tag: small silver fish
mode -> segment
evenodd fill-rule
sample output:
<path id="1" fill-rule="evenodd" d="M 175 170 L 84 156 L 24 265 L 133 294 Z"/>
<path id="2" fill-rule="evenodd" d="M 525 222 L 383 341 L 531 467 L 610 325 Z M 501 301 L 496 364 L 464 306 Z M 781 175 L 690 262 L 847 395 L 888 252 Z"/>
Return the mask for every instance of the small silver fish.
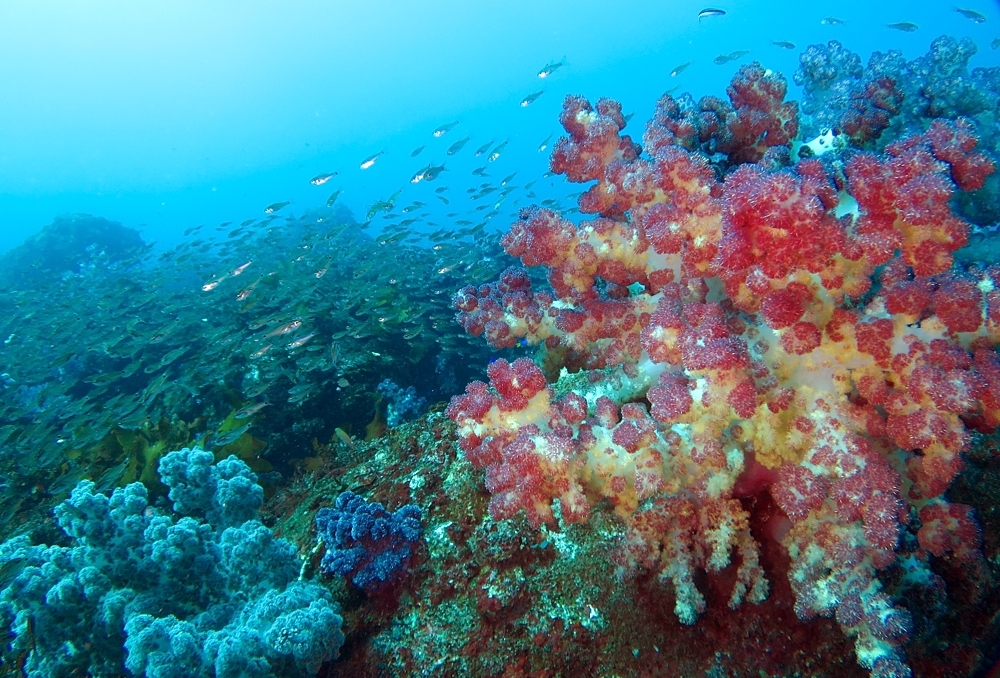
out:
<path id="1" fill-rule="evenodd" d="M 214 280 L 210 281 L 206 283 L 202 286 L 202 290 L 206 292 L 210 291 L 216 288 L 227 276 L 223 275 L 223 276 Z"/>
<path id="2" fill-rule="evenodd" d="M 295 340 L 291 342 L 287 345 L 287 348 L 292 349 L 297 348 L 303 345 L 312 339 L 317 333 L 312 333 L 305 336 Z"/>
<path id="3" fill-rule="evenodd" d="M 544 90 L 540 90 L 530 94 L 523 99 L 520 103 L 520 107 L 526 107 L 538 99 L 544 92 Z"/>
<path id="4" fill-rule="evenodd" d="M 887 25 L 889 29 L 899 30 L 905 32 L 914 32 L 920 28 L 917 24 L 909 22 L 899 22 Z"/>
<path id="5" fill-rule="evenodd" d="M 266 402 L 261 402 L 248 405 L 239 409 L 233 415 L 234 418 L 239 419 L 246 419 L 270 404 Z"/>
<path id="6" fill-rule="evenodd" d="M 411 152 L 411 157 L 415 157 L 421 153 L 424 149 L 426 147 L 422 145 Z"/>
<path id="7" fill-rule="evenodd" d="M 479 148 L 475 153 L 475 157 L 479 157 L 488 151 L 494 142 L 492 140 Z"/>
<path id="8" fill-rule="evenodd" d="M 223 447 L 237 441 L 242 435 L 248 431 L 251 426 L 251 422 L 223 433 L 219 433 L 212 439 L 211 444 L 212 447 Z"/>
<path id="9" fill-rule="evenodd" d="M 997 38 L 992 41 L 990 45 L 993 50 L 1000 48 L 1000 38 Z"/>
<path id="10" fill-rule="evenodd" d="M 487 158 L 487 162 L 492 162 L 498 159 L 508 143 L 508 141 L 504 141 L 495 148 L 492 151 Z"/>
<path id="11" fill-rule="evenodd" d="M 374 165 L 377 160 L 384 154 L 384 151 L 381 151 L 365 159 L 360 165 L 360 169 L 364 170 L 369 168 Z"/>
<path id="12" fill-rule="evenodd" d="M 463 147 L 467 144 L 471 137 L 467 136 L 451 145 L 446 152 L 447 155 L 453 155 L 461 151 Z"/>
<path id="13" fill-rule="evenodd" d="M 966 18 L 970 19 L 976 23 L 982 23 L 986 21 L 986 17 L 983 15 L 973 10 L 958 8 L 957 7 L 956 11 Z"/>
<path id="14" fill-rule="evenodd" d="M 266 337 L 281 336 L 293 332 L 299 328 L 303 323 L 299 320 L 294 320 L 273 330 L 265 335 Z"/>
<path id="15" fill-rule="evenodd" d="M 318 175 L 311 179 L 310 184 L 318 186 L 324 184 L 332 178 L 338 174 L 338 172 L 334 172 L 330 173 L 326 173 Z"/>
<path id="16" fill-rule="evenodd" d="M 538 148 L 538 152 L 543 152 L 548 146 L 548 144 L 552 137 L 552 134 L 550 134 L 541 142 Z"/>
<path id="17" fill-rule="evenodd" d="M 272 214 L 280 210 L 290 204 L 290 201 L 284 201 L 275 203 L 274 203 L 266 207 L 263 211 L 267 214 Z"/>
<path id="18" fill-rule="evenodd" d="M 829 16 L 823 19 L 819 22 L 824 25 L 843 25 L 844 21 L 832 16 Z"/>
<path id="19" fill-rule="evenodd" d="M 416 184 L 425 179 L 427 171 L 429 170 L 431 166 L 427 165 L 416 172 L 410 179 L 410 183 Z M 404 212 L 407 211 L 404 207 Z"/>
<path id="20" fill-rule="evenodd" d="M 459 121 L 454 121 L 454 122 L 443 125 L 439 127 L 433 131 L 433 137 L 440 137 L 447 133 L 459 124 Z"/>
<path id="21" fill-rule="evenodd" d="M 562 60 L 558 62 L 551 62 L 544 67 L 538 72 L 537 76 L 544 79 L 549 76 L 553 73 L 559 68 L 565 64 L 566 57 L 564 56 Z"/>
<path id="22" fill-rule="evenodd" d="M 671 71 L 670 76 L 675 77 L 681 73 L 690 66 L 692 62 L 689 61 L 676 67 Z"/>
<path id="23" fill-rule="evenodd" d="M 335 429 L 335 434 L 338 439 L 342 442 L 348 445 L 352 448 L 355 448 L 355 444 L 349 435 L 339 427 Z"/>
<path id="24" fill-rule="evenodd" d="M 795 49 L 795 44 L 787 41 L 773 41 L 772 44 L 779 47 L 786 49 Z"/>
<path id="25" fill-rule="evenodd" d="M 726 11 L 721 9 L 715 8 L 705 8 L 699 12 L 698 17 L 699 21 L 704 18 L 726 15 Z"/>
<path id="26" fill-rule="evenodd" d="M 326 204 L 327 207 L 332 207 L 335 203 L 342 191 L 338 189 L 327 199 Z"/>
<path id="27" fill-rule="evenodd" d="M 432 181 L 438 177 L 442 171 L 445 171 L 445 165 L 443 164 L 440 166 L 430 166 L 426 171 L 424 175 L 424 180 L 428 181 Z"/>

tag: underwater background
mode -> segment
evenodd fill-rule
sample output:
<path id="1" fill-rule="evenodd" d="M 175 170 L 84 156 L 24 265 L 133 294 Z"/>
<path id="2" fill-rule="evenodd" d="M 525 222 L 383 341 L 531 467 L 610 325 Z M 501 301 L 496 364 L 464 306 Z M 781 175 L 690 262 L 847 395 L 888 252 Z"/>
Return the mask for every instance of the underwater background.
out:
<path id="1" fill-rule="evenodd" d="M 3 3 L 0 14 L 0 202 L 0 676 L 1000 676 L 1000 336 L 1000 6 L 973 0 L 966 3 L 477 3 Z"/>

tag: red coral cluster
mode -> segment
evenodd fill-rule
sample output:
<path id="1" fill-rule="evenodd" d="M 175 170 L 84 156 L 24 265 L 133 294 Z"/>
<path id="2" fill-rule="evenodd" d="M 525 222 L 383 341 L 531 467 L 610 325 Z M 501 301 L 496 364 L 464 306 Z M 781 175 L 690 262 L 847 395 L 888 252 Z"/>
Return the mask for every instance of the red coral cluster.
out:
<path id="1" fill-rule="evenodd" d="M 1000 425 L 1000 268 L 960 275 L 951 271 L 953 253 L 965 244 L 969 227 L 949 206 L 955 190 L 976 190 L 993 168 L 966 122 L 935 122 L 928 131 L 888 146 L 886 155 L 854 154 L 841 175 L 826 158 L 783 163 L 798 126 L 795 103 L 784 102 L 784 81 L 755 64 L 741 69 L 729 91 L 732 106 L 706 98 L 696 106 L 664 96 L 644 136 L 646 158 L 622 131 L 625 123 L 617 103 L 568 97 L 561 119 L 569 135 L 558 143 L 551 167 L 574 181 L 598 181 L 580 200 L 581 210 L 599 215 L 578 225 L 549 210 L 527 209 L 503 240 L 504 249 L 527 265 L 547 267 L 551 291 L 533 291 L 525 271 L 510 268 L 496 284 L 464 288 L 454 297 L 460 323 L 498 348 L 543 343 L 546 363 L 569 370 L 553 388 L 530 360 L 496 361 L 489 369 L 490 384 L 475 382 L 448 407 L 470 461 L 486 470 L 493 517 L 508 518 L 523 510 L 531 523 L 584 521 L 600 502 L 608 499 L 624 523 L 618 563 L 624 575 L 652 569 L 674 585 L 678 617 L 692 624 L 705 605 L 691 575 L 696 569 L 719 571 L 739 552 L 741 565 L 730 604 L 761 600 L 768 591 L 740 496 L 767 489 L 790 526 L 778 535 L 792 559 L 790 575 L 800 617 L 833 616 L 855 641 L 859 662 L 879 675 L 908 675 L 899 647 L 910 631 L 909 617 L 881 590 L 877 572 L 896 562 L 902 529 L 918 531 L 920 549 L 909 556 L 922 563 L 931 555 L 971 559 L 978 553 L 978 534 L 968 506 L 950 505 L 941 497 L 960 470 L 969 430 L 992 431 Z M 878 83 L 854 111 L 892 110 L 892 83 Z M 872 135 L 881 123 L 877 117 L 858 123 Z"/>
<path id="2" fill-rule="evenodd" d="M 852 92 L 848 108 L 840 118 L 840 127 L 844 133 L 861 146 L 877 140 L 889 125 L 892 117 L 900 112 L 904 97 L 903 93 L 896 87 L 896 80 L 888 76 L 883 76 L 863 82 Z"/>

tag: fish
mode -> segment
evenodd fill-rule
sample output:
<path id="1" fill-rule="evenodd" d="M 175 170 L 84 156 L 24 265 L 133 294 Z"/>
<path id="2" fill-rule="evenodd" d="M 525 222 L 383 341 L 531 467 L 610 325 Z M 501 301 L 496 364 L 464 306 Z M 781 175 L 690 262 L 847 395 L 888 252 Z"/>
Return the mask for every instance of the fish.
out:
<path id="1" fill-rule="evenodd" d="M 320 174 L 314 177 L 310 180 L 310 184 L 318 186 L 324 184 L 335 176 L 339 173 L 335 171 L 331 173 L 326 173 Z"/>
<path id="2" fill-rule="evenodd" d="M 905 32 L 913 32 L 919 29 L 919 27 L 917 24 L 910 22 L 899 22 L 897 23 L 889 24 L 886 26 L 890 29 L 899 30 Z"/>
<path id="3" fill-rule="evenodd" d="M 986 21 L 986 17 L 983 15 L 973 10 L 958 8 L 955 10 L 962 15 L 962 16 L 971 20 L 978 24 Z"/>
<path id="4" fill-rule="evenodd" d="M 369 168 L 374 165 L 377 160 L 383 155 L 385 151 L 383 150 L 366 158 L 360 165 L 360 169 L 364 170 Z"/>
<path id="5" fill-rule="evenodd" d="M 214 289 L 224 280 L 226 276 L 222 276 L 222 277 L 212 280 L 204 284 L 201 289 L 206 292 L 208 292 Z"/>
<path id="6" fill-rule="evenodd" d="M 394 235 L 390 237 L 385 238 L 379 241 L 379 244 L 384 246 L 385 245 L 393 244 L 402 240 L 411 235 L 411 231 L 405 230 L 402 232 Z"/>
<path id="7" fill-rule="evenodd" d="M 623 116 L 623 122 L 627 124 L 634 116 L 634 114 L 636 113 L 632 112 Z"/>
<path id="8" fill-rule="evenodd" d="M 268 344 L 263 347 L 249 356 L 252 358 L 256 358 L 261 357 L 267 353 L 272 347 L 272 344 Z"/>
<path id="9" fill-rule="evenodd" d="M 253 263 L 251 259 L 244 264 L 234 269 L 230 274 L 233 277 L 240 275 L 243 271 Z"/>
<path id="10" fill-rule="evenodd" d="M 676 67 L 671 71 L 670 76 L 675 77 L 681 73 L 685 70 L 693 63 L 689 61 Z"/>
<path id="11" fill-rule="evenodd" d="M 486 177 L 491 176 L 484 171 L 488 168 L 484 165 L 483 167 L 474 169 L 471 173 L 476 176 Z"/>
<path id="12" fill-rule="evenodd" d="M 558 62 L 551 62 L 547 64 L 537 73 L 537 77 L 545 79 L 544 78 L 548 77 L 566 63 L 566 58 L 565 56 Z"/>
<path id="13" fill-rule="evenodd" d="M 843 25 L 844 21 L 832 16 L 829 16 L 823 19 L 819 22 L 824 25 Z"/>
<path id="14" fill-rule="evenodd" d="M 479 157 L 488 151 L 494 142 L 492 140 L 485 144 L 478 149 L 475 153 L 475 157 Z"/>
<path id="15" fill-rule="evenodd" d="M 453 155 L 459 152 L 467 143 L 471 137 L 468 136 L 451 145 L 446 152 L 447 155 Z"/>
<path id="16" fill-rule="evenodd" d="M 440 200 L 446 205 L 450 204 L 450 201 L 444 196 L 439 195 L 438 198 Z"/>
<path id="17" fill-rule="evenodd" d="M 338 387 L 343 388 L 350 386 L 350 382 L 345 378 L 342 377 L 338 379 L 337 383 Z"/>
<path id="18" fill-rule="evenodd" d="M 430 166 L 426 171 L 423 178 L 427 181 L 432 181 L 438 177 L 442 171 L 446 171 L 445 165 L 443 164 L 440 166 Z"/>
<path id="19" fill-rule="evenodd" d="M 129 466 L 131 460 L 127 458 L 119 464 L 109 469 L 97 480 L 95 489 L 99 492 L 106 492 L 115 486 L 121 480 Z"/>
<path id="20" fill-rule="evenodd" d="M 448 186 L 443 186 L 436 189 L 435 188 L 435 193 L 442 193 L 448 190 Z"/>
<path id="21" fill-rule="evenodd" d="M 552 137 L 552 134 L 550 134 L 541 142 L 538 148 L 538 152 L 543 152 L 548 146 L 548 144 Z"/>
<path id="22" fill-rule="evenodd" d="M 348 445 L 353 449 L 356 448 L 355 444 L 349 435 L 341 428 L 337 427 L 335 430 L 335 434 L 338 439 L 342 442 Z"/>
<path id="23" fill-rule="evenodd" d="M 487 162 L 492 162 L 498 159 L 508 143 L 508 141 L 504 141 L 498 145 L 493 150 L 487 157 Z"/>
<path id="24" fill-rule="evenodd" d="M 997 38 L 992 41 L 990 45 L 993 50 L 1000 48 L 1000 38 Z"/>
<path id="25" fill-rule="evenodd" d="M 526 107 L 538 99 L 544 92 L 544 90 L 540 90 L 526 96 L 519 104 L 522 107 Z"/>
<path id="26" fill-rule="evenodd" d="M 328 208 L 333 206 L 337 200 L 342 191 L 343 190 L 339 189 L 334 191 L 326 201 L 326 205 Z"/>
<path id="27" fill-rule="evenodd" d="M 730 53 L 717 56 L 713 61 L 716 65 L 724 65 L 730 61 L 738 59 L 750 52 L 750 50 L 737 50 Z"/>
<path id="28" fill-rule="evenodd" d="M 244 301 L 253 291 L 257 285 L 261 281 L 259 279 L 243 290 L 242 290 L 235 296 L 238 301 Z"/>
<path id="29" fill-rule="evenodd" d="M 439 127 L 433 131 L 433 137 L 440 137 L 447 133 L 459 124 L 459 121 L 455 121 L 450 123 L 445 124 Z"/>
<path id="30" fill-rule="evenodd" d="M 787 41 L 772 41 L 772 44 L 781 48 L 788 49 L 794 49 L 797 47 L 794 43 Z"/>
<path id="31" fill-rule="evenodd" d="M 241 426 L 222 433 L 218 431 L 211 442 L 211 447 L 223 447 L 235 442 L 245 433 L 251 428 L 253 422 L 249 422 Z"/>
<path id="32" fill-rule="evenodd" d="M 267 337 L 284 335 L 293 332 L 303 325 L 300 320 L 293 320 L 265 334 Z"/>
<path id="33" fill-rule="evenodd" d="M 372 205 L 369 210 L 366 217 L 370 221 L 378 212 L 388 212 L 393 208 L 395 201 L 398 197 L 401 191 L 400 189 L 387 199 L 379 201 Z"/>
<path id="34" fill-rule="evenodd" d="M 159 364 L 160 367 L 165 367 L 173 362 L 182 355 L 188 351 L 188 347 L 182 347 L 173 350 L 163 356 Z"/>
<path id="35" fill-rule="evenodd" d="M 312 339 L 317 333 L 312 333 L 291 342 L 287 345 L 287 348 L 292 349 L 297 348 L 302 346 Z"/>
<path id="36" fill-rule="evenodd" d="M 123 371 L 115 371 L 117 372 L 106 373 L 94 375 L 85 379 L 84 382 L 99 386 L 109 384 L 123 377 Z"/>
<path id="37" fill-rule="evenodd" d="M 504 186 L 509 182 L 516 176 L 516 172 L 509 175 L 500 181 L 500 186 Z"/>
<path id="38" fill-rule="evenodd" d="M 265 208 L 264 211 L 267 214 L 272 214 L 282 209 L 291 203 L 288 201 L 283 201 L 281 202 L 273 203 Z"/>
<path id="39" fill-rule="evenodd" d="M 323 277 L 329 269 L 332 262 L 332 258 L 328 258 L 324 263 L 324 264 L 321 268 L 314 272 L 314 276 L 318 279 Z"/>
<path id="40" fill-rule="evenodd" d="M 418 183 L 423 180 L 426 176 L 427 171 L 430 169 L 431 165 L 429 164 L 417 171 L 411 178 L 410 183 L 414 184 Z M 407 211 L 405 207 L 403 212 Z"/>
<path id="41" fill-rule="evenodd" d="M 260 403 L 255 403 L 242 407 L 233 414 L 233 417 L 237 419 L 244 419 L 249 417 L 271 404 L 267 402 L 262 402 Z"/>
<path id="42" fill-rule="evenodd" d="M 698 17 L 699 21 L 704 18 L 726 15 L 726 11 L 721 9 L 715 8 L 705 8 L 698 13 Z"/>
<path id="43" fill-rule="evenodd" d="M 421 153 L 424 149 L 426 147 L 422 145 L 411 152 L 411 157 L 415 157 Z"/>

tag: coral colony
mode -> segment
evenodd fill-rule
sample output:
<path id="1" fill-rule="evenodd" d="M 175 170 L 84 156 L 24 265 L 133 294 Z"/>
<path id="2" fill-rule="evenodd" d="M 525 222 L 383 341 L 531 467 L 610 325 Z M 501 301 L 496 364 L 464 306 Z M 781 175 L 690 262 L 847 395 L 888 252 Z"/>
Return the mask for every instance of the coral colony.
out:
<path id="1" fill-rule="evenodd" d="M 472 465 L 484 469 L 494 519 L 525 517 L 532 524 L 585 522 L 598 501 L 609 500 L 628 531 L 616 554 L 623 576 L 653 570 L 675 590 L 677 618 L 694 625 L 706 605 L 692 578 L 698 568 L 711 572 L 739 563 L 729 606 L 762 602 L 770 591 L 744 499 L 767 491 L 784 514 L 769 522 L 768 538 L 781 542 L 792 560 L 788 574 L 800 619 L 831 616 L 854 642 L 859 663 L 879 677 L 911 675 L 901 648 L 911 631 L 911 616 L 883 591 L 877 573 L 899 560 L 929 575 L 928 554 L 980 559 L 978 527 L 968 506 L 946 502 L 942 495 L 963 466 L 960 456 L 971 431 L 992 432 L 1000 423 L 1000 269 L 954 271 L 952 253 L 965 244 L 970 227 L 949 205 L 955 191 L 976 191 L 994 169 L 968 120 L 937 120 L 874 153 L 861 148 L 885 131 L 902 98 L 888 74 L 862 81 L 845 94 L 840 139 L 799 153 L 797 103 L 786 101 L 786 80 L 755 63 L 741 68 L 728 90 L 729 100 L 662 97 L 639 145 L 620 131 L 626 126 L 618 102 L 567 97 L 560 120 L 568 134 L 555 145 L 550 167 L 574 182 L 597 182 L 580 197 L 580 210 L 595 216 L 577 226 L 549 209 L 526 208 L 501 243 L 527 267 L 545 267 L 551 291 L 537 290 L 525 269 L 511 267 L 495 283 L 465 287 L 453 297 L 463 327 L 500 349 L 526 343 L 544 346 L 537 363 L 525 358 L 489 364 L 489 384 L 474 381 L 446 410 L 458 426 L 462 448 Z M 901 542 L 901 529 L 915 528 L 917 543 Z"/>
<path id="2" fill-rule="evenodd" d="M 369 503 L 353 492 L 345 491 L 337 498 L 334 508 L 321 508 L 316 515 L 317 532 L 326 549 L 320 568 L 324 573 L 349 576 L 355 585 L 371 593 L 377 592 L 404 575 L 412 555 L 412 549 L 421 536 L 420 519 L 422 510 L 414 505 L 407 505 L 392 513 L 387 512 L 381 503 Z"/>
<path id="3" fill-rule="evenodd" d="M 32 545 L 25 535 L 0 544 L 0 563 L 20 562 L 24 568 L 0 594 L 0 624 L 12 631 L 14 649 L 29 650 L 24 670 L 28 676 L 117 675 L 143 675 L 153 678 L 208 676 L 306 676 L 315 674 L 322 663 L 336 657 L 343 640 L 339 610 L 325 587 L 297 579 L 300 566 L 293 543 L 278 538 L 255 517 L 263 502 L 263 491 L 246 464 L 232 456 L 215 464 L 212 453 L 197 449 L 185 449 L 164 455 L 159 469 L 173 506 L 169 512 L 148 505 L 146 488 L 139 482 L 116 489 L 110 497 L 94 492 L 93 482 L 82 482 L 55 511 L 57 522 L 73 545 Z"/>

